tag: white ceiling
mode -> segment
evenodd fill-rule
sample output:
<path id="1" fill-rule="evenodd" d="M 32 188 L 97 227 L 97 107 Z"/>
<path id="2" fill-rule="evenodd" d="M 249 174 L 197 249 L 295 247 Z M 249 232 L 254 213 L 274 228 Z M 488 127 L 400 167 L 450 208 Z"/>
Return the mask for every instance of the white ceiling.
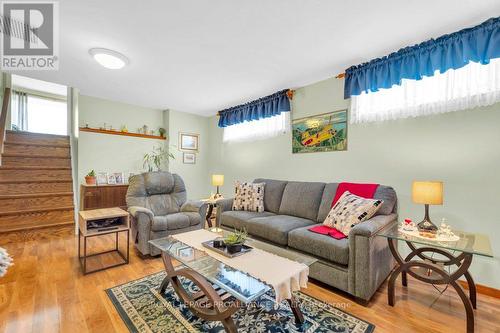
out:
<path id="1" fill-rule="evenodd" d="M 180 1 L 164 0 L 60 0 L 60 71 L 18 72 L 23 75 L 76 87 L 84 94 L 159 109 L 171 109 L 203 115 L 213 115 L 218 110 L 267 95 L 281 89 L 298 87 L 334 76 L 348 67 L 389 53 L 403 47 L 480 23 L 489 18 L 500 15 L 500 0 L 378 0 L 353 0 L 347 1 L 321 0 L 184 0 Z M 130 65 L 121 70 L 107 70 L 96 63 L 87 52 L 92 47 L 109 48 L 122 53 L 130 59 Z"/>

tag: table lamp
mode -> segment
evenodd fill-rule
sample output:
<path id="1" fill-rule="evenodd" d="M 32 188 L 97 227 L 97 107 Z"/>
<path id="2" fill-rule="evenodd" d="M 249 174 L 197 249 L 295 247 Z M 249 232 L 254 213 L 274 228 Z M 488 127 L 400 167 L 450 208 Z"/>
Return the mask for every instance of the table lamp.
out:
<path id="1" fill-rule="evenodd" d="M 214 197 L 216 199 L 221 197 L 222 196 L 219 191 L 219 187 L 223 185 L 224 183 L 224 175 L 212 175 L 212 185 L 217 187 L 217 191 Z"/>
<path id="2" fill-rule="evenodd" d="M 418 229 L 421 234 L 427 236 L 433 237 L 437 233 L 438 227 L 431 222 L 429 215 L 429 205 L 443 205 L 443 182 L 437 181 L 414 181 L 412 187 L 412 198 L 414 203 L 425 204 L 425 214 L 424 218 L 422 222 L 418 223 Z"/>

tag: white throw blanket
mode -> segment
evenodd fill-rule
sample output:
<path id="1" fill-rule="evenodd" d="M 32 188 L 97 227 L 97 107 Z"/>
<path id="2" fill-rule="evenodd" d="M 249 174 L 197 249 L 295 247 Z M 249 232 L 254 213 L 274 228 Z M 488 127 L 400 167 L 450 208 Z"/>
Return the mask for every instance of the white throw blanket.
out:
<path id="1" fill-rule="evenodd" d="M 259 249 L 255 248 L 251 251 L 240 256 L 229 258 L 210 250 L 202 245 L 203 242 L 217 238 L 219 235 L 203 229 L 194 231 L 173 235 L 174 238 L 190 246 L 203 251 L 225 264 L 233 268 L 247 273 L 273 287 L 276 297 L 276 303 L 286 299 L 291 299 L 293 291 L 301 290 L 299 288 L 307 288 L 307 284 L 309 271 L 309 267 L 304 264 L 293 261 Z"/>

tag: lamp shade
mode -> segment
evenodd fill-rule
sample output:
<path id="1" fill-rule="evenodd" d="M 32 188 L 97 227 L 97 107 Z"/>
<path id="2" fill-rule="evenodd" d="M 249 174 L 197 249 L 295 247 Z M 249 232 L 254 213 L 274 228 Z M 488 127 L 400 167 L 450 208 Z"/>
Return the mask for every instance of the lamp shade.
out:
<path id="1" fill-rule="evenodd" d="M 422 204 L 437 205 L 443 205 L 443 182 L 437 181 L 414 181 L 412 188 L 412 198 L 414 203 Z"/>
<path id="2" fill-rule="evenodd" d="M 222 186 L 224 183 L 224 175 L 212 175 L 212 185 L 215 186 Z"/>

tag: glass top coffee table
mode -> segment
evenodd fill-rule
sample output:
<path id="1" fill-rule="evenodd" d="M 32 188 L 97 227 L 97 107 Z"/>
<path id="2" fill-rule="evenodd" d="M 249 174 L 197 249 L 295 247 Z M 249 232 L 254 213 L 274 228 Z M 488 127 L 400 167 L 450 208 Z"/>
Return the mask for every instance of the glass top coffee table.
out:
<path id="1" fill-rule="evenodd" d="M 213 284 L 226 291 L 243 303 L 249 303 L 255 300 L 270 290 L 270 287 L 258 280 L 240 271 L 234 269 L 217 260 L 209 255 L 205 252 L 192 247 L 181 242 L 172 237 L 168 237 L 150 241 L 151 244 L 167 254 L 172 258 L 177 260 L 185 266 L 193 270 L 201 275 Z M 162 293 L 165 289 L 166 285 L 161 285 L 160 290 Z M 168 281 L 164 281 L 168 286 Z"/>
<path id="2" fill-rule="evenodd" d="M 395 281 L 401 272 L 403 286 L 407 287 L 407 274 L 423 282 L 435 285 L 451 285 L 459 295 L 466 309 L 467 327 L 467 333 L 474 332 L 474 309 L 476 309 L 476 285 L 469 271 L 473 256 L 478 255 L 488 257 L 493 257 L 491 246 L 488 236 L 484 235 L 457 231 L 452 231 L 460 238 L 455 241 L 445 241 L 409 234 L 401 230 L 399 225 L 382 231 L 376 235 L 387 238 L 390 250 L 397 263 L 397 267 L 390 276 L 388 284 L 388 305 L 395 306 Z M 403 258 L 397 246 L 398 241 L 405 242 L 411 252 Z M 469 298 L 465 293 L 458 280 L 462 275 L 466 279 L 469 291 Z"/>
<path id="3" fill-rule="evenodd" d="M 159 288 L 159 292 L 163 293 L 170 284 L 179 297 L 194 314 L 203 319 L 221 322 L 227 332 L 237 332 L 237 329 L 231 317 L 240 307 L 256 300 L 271 289 L 270 286 L 242 271 L 234 269 L 211 256 L 206 252 L 187 245 L 171 236 L 149 241 L 149 243 L 162 251 L 162 259 L 167 273 Z M 303 314 L 295 300 L 292 298 L 287 300 L 298 324 L 302 324 L 304 320 Z M 180 277 L 190 280 L 195 284 L 199 291 L 193 294 L 183 287 Z M 180 268 L 174 268 L 173 259 L 178 261 L 184 266 Z M 309 264 L 310 260 L 306 255 L 302 260 Z M 251 246 L 259 244 L 254 241 Z"/>

